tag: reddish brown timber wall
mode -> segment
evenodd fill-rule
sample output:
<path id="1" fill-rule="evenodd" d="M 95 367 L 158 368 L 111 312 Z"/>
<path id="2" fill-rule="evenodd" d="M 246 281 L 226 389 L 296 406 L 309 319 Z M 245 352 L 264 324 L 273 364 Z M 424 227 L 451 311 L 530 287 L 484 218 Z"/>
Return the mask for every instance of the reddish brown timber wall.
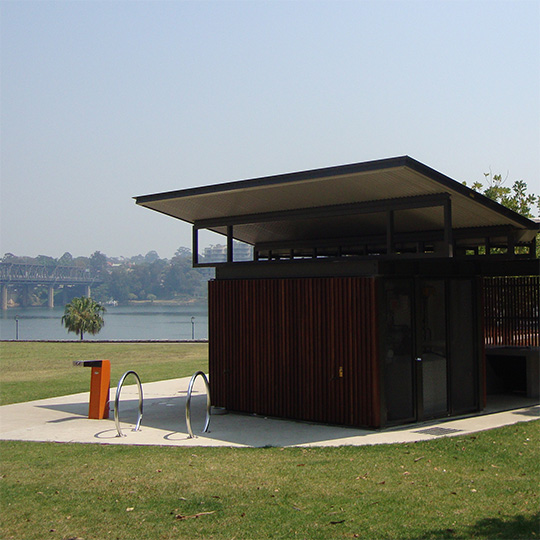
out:
<path id="1" fill-rule="evenodd" d="M 536 347 L 540 346 L 539 328 L 540 276 L 531 276 L 529 277 L 505 277 L 487 278 L 483 280 L 485 341 L 486 347 Z"/>
<path id="2" fill-rule="evenodd" d="M 306 278 L 302 279 L 220 280 L 209 282 L 209 323 L 210 377 L 213 404 L 232 410 L 280 417 L 357 426 L 378 426 L 380 422 L 379 379 L 377 353 L 375 280 L 371 278 Z"/>

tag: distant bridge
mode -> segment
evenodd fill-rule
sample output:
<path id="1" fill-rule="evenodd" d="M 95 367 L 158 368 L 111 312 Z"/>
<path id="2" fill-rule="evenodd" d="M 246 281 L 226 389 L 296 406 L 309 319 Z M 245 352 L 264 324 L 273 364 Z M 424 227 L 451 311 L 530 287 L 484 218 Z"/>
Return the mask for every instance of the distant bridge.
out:
<path id="1" fill-rule="evenodd" d="M 48 303 L 49 307 L 54 307 L 54 288 L 60 286 L 81 285 L 86 286 L 86 290 L 87 296 L 90 296 L 90 286 L 101 281 L 87 269 L 71 266 L 48 265 L 3 262 L 0 265 L 1 302 L 3 311 L 8 308 L 8 286 L 22 286 L 26 287 L 26 295 L 28 295 L 28 288 L 37 285 L 48 285 L 49 289 L 49 296 Z"/>

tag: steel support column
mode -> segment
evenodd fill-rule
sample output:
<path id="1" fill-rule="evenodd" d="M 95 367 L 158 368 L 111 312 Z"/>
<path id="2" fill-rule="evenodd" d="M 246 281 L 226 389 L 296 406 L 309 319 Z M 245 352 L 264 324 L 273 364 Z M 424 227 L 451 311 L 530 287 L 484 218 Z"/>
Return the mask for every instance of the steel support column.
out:
<path id="1" fill-rule="evenodd" d="M 228 224 L 227 229 L 227 262 L 231 264 L 234 260 L 233 251 L 233 226 Z"/>
<path id="2" fill-rule="evenodd" d="M 394 229 L 395 231 L 394 222 L 394 210 L 387 210 L 387 220 L 386 237 L 387 251 L 387 255 L 395 254 L 394 237 Z"/>
<path id="3" fill-rule="evenodd" d="M 444 200 L 443 204 L 444 214 L 444 234 L 445 254 L 449 257 L 453 257 L 453 245 L 452 222 L 452 216 L 451 199 L 449 198 Z"/>
<path id="4" fill-rule="evenodd" d="M 198 256 L 198 233 L 199 229 L 198 228 L 194 226 L 193 228 L 192 237 L 192 264 L 194 267 L 198 265 L 199 261 Z"/>

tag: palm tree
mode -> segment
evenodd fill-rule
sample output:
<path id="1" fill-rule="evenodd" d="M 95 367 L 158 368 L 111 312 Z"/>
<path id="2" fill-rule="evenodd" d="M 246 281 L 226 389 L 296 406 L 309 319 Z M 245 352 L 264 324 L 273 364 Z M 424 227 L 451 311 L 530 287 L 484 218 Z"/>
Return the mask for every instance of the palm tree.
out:
<path id="1" fill-rule="evenodd" d="M 62 324 L 67 328 L 68 332 L 73 332 L 80 336 L 80 339 L 83 340 L 84 332 L 94 335 L 100 331 L 104 324 L 102 314 L 106 311 L 104 307 L 90 298 L 86 297 L 74 298 L 65 306 L 65 310 L 61 320 Z"/>

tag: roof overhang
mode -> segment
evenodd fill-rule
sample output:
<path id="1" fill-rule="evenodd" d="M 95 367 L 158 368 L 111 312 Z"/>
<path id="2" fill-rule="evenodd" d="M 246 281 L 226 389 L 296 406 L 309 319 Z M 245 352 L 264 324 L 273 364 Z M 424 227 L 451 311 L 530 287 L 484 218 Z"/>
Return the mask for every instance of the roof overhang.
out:
<path id="1" fill-rule="evenodd" d="M 254 245 L 258 254 L 285 256 L 309 256 L 317 249 L 319 254 L 377 254 L 388 255 L 392 252 L 420 252 L 418 245 L 442 246 L 444 252 L 452 256 L 452 248 L 473 249 L 477 246 L 505 246 L 509 249 L 534 242 L 540 225 L 526 218 L 407 156 L 292 173 L 136 197 L 137 204 L 192 224 L 195 231 L 206 229 L 226 235 L 232 244 L 232 238 Z"/>

